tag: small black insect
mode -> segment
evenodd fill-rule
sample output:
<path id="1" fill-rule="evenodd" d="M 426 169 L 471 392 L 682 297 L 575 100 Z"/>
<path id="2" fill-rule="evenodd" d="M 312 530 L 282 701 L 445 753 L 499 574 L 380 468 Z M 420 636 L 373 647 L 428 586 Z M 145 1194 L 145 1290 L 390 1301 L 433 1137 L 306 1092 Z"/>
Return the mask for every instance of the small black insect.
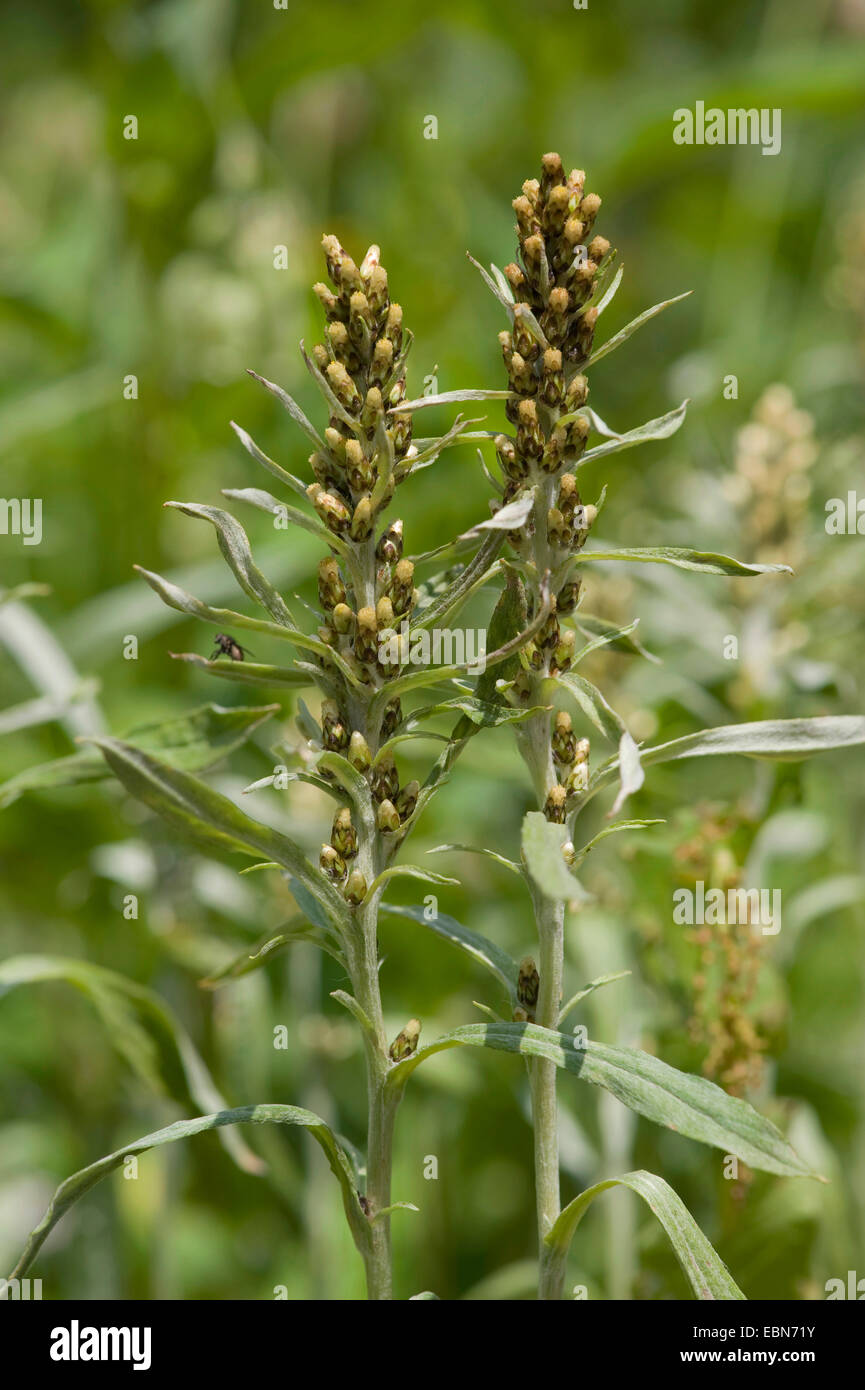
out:
<path id="1" fill-rule="evenodd" d="M 358 1191 L 357 1194 L 359 1205 L 366 1216 L 369 1216 L 371 1210 L 369 1201 L 367 1197 Z"/>
<path id="2" fill-rule="evenodd" d="M 215 660 L 222 654 L 228 655 L 232 661 L 243 661 L 247 653 L 231 635 L 224 633 L 220 633 L 215 636 L 215 649 L 210 659 Z"/>

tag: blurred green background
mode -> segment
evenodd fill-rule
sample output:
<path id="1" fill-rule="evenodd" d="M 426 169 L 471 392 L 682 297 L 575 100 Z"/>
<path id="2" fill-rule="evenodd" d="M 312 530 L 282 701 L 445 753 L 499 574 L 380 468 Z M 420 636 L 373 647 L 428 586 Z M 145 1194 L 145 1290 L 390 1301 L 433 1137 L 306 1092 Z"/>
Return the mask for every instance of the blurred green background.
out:
<path id="1" fill-rule="evenodd" d="M 638 737 L 659 740 L 731 720 L 862 710 L 863 537 L 825 534 L 825 502 L 863 484 L 865 332 L 865 4 L 863 0 L 591 1 L 584 11 L 562 0 L 302 5 L 200 0 L 34 4 L 4 13 L 0 219 L 2 495 L 44 499 L 42 544 L 0 535 L 1 585 L 48 585 L 51 592 L 0 608 L 0 779 L 70 751 L 78 733 L 130 726 L 204 703 L 264 703 L 169 659 L 168 650 L 209 652 L 212 633 L 166 608 L 130 570 L 134 561 L 171 575 L 208 602 L 244 607 L 208 529 L 160 507 L 165 498 L 220 503 L 220 489 L 264 483 L 227 426 L 235 418 L 283 465 L 306 477 L 307 443 L 244 369 L 278 380 L 318 420 L 322 408 L 296 347 L 319 336 L 320 234 L 334 231 L 357 259 L 376 240 L 415 339 L 408 389 L 502 386 L 499 309 L 464 254 L 503 265 L 515 255 L 510 201 L 552 148 L 605 199 L 598 225 L 627 268 L 602 338 L 654 302 L 694 291 L 593 372 L 591 405 L 620 430 L 692 400 L 676 438 L 590 465 L 585 497 L 611 485 L 599 535 L 612 544 L 684 544 L 794 563 L 797 577 L 731 582 L 654 567 L 593 566 L 585 605 L 622 621 L 641 616 L 640 638 L 663 664 L 606 654 L 593 670 Z M 865 1095 L 863 1091 L 863 756 L 853 752 L 775 768 L 730 759 L 655 768 L 631 810 L 665 825 L 603 841 L 585 868 L 594 903 L 567 924 L 568 993 L 599 973 L 630 968 L 630 978 L 596 995 L 582 1016 L 595 1039 L 645 1046 L 676 1066 L 706 1071 L 773 1116 L 830 1185 L 723 1172 L 722 1156 L 641 1122 L 600 1092 L 561 1081 L 564 1197 L 606 1175 L 643 1165 L 672 1182 L 751 1298 L 820 1299 L 827 1279 L 865 1271 Z M 220 992 L 196 982 L 288 914 L 273 884 L 190 853 L 111 783 L 21 797 L 0 814 L 2 954 L 51 953 L 96 961 L 156 990 L 181 1017 L 230 1102 L 287 1101 L 316 1109 L 359 1144 L 364 1126 L 363 1066 L 352 1024 L 328 996 L 345 981 L 306 946 Z M 270 1176 L 240 1174 L 212 1135 L 148 1156 L 136 1183 L 113 1177 L 65 1219 L 38 1262 L 46 1297 L 249 1298 L 360 1297 L 363 1278 L 324 1159 L 305 1136 L 254 1136 Z M 399 1123 L 394 1195 L 422 1209 L 395 1218 L 397 1295 L 531 1297 L 534 1219 L 525 1073 L 513 1057 L 446 1053 L 415 1075 Z M 194 1110 L 168 1057 L 134 1069 L 86 998 L 62 984 L 33 984 L 0 998 L 0 1267 L 7 1268 L 60 1178 L 139 1134 Z M 660 1228 L 630 1194 L 612 1193 L 590 1211 L 575 1243 L 568 1278 L 595 1298 L 682 1298 L 688 1290 Z M 472 841 L 514 855 L 530 793 L 507 728 L 477 737 L 419 830 L 410 859 L 446 840 Z M 423 1018 L 425 1037 L 480 1016 L 471 1000 L 499 1003 L 474 967 L 411 921 L 382 923 L 384 1005 L 394 1033 L 411 1014 Z M 486 515 L 489 489 L 470 446 L 449 451 L 400 493 L 409 553 L 429 549 Z M 732 882 L 739 876 L 783 891 L 784 925 L 778 937 L 696 940 L 672 923 L 672 890 L 696 880 Z M 439 892 L 440 907 L 520 955 L 532 947 L 532 919 L 508 876 L 479 857 L 443 855 L 434 866 L 462 881 Z M 674 145 L 672 111 L 695 104 L 782 108 L 783 151 Z M 260 566 L 288 592 L 311 594 L 318 544 L 243 514 Z M 231 793 L 269 772 L 276 738 L 294 738 L 291 698 L 211 780 Z M 250 799 L 317 853 L 330 816 L 311 788 Z M 431 746 L 409 744 L 404 776 L 425 775 Z M 465 623 L 483 625 L 491 596 L 479 596 Z M 137 921 L 121 912 L 128 892 L 141 899 Z M 125 636 L 139 637 L 139 660 L 123 659 Z M 725 636 L 739 637 L 738 660 L 724 659 Z M 278 1024 L 288 1027 L 288 1049 L 271 1045 Z M 429 1154 L 439 1158 L 438 1180 L 422 1176 Z"/>

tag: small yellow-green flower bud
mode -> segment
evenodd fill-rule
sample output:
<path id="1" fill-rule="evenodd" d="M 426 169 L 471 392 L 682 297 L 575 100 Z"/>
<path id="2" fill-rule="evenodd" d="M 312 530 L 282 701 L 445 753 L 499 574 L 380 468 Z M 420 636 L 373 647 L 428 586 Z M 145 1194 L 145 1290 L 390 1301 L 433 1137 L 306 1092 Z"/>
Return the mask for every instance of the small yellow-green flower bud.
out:
<path id="1" fill-rule="evenodd" d="M 400 698 L 396 697 L 386 705 L 382 722 L 382 738 L 389 738 L 396 730 L 402 719 L 402 710 Z"/>
<path id="2" fill-rule="evenodd" d="M 421 1030 L 421 1024 L 419 1020 L 412 1018 L 405 1026 L 390 1045 L 389 1056 L 392 1061 L 397 1062 L 412 1055 L 416 1050 Z"/>
<path id="3" fill-rule="evenodd" d="M 379 755 L 372 767 L 370 777 L 370 785 L 373 796 L 378 801 L 389 800 L 395 802 L 399 791 L 399 784 L 398 773 L 391 752 L 386 752 Z"/>
<path id="4" fill-rule="evenodd" d="M 558 824 L 564 824 L 566 817 L 566 788 L 558 785 L 550 789 L 544 807 L 544 815 L 548 821 Z"/>
<path id="5" fill-rule="evenodd" d="M 367 438 L 372 439 L 378 425 L 383 418 L 384 408 L 382 394 L 379 387 L 370 387 L 366 395 L 361 415 L 361 422 L 367 433 Z"/>
<path id="6" fill-rule="evenodd" d="M 384 334 L 393 345 L 394 352 L 398 353 L 402 344 L 403 330 L 403 312 L 401 306 L 396 303 L 391 303 L 385 319 Z"/>
<path id="7" fill-rule="evenodd" d="M 526 458 L 540 458 L 543 452 L 545 441 L 538 417 L 537 410 L 534 400 L 529 399 L 520 401 L 518 407 L 518 428 L 516 445 L 518 452 Z"/>
<path id="8" fill-rule="evenodd" d="M 571 379 L 566 391 L 566 406 L 569 411 L 573 411 L 582 407 L 588 398 L 589 390 L 587 378 L 581 374 L 577 374 Z"/>
<path id="9" fill-rule="evenodd" d="M 366 540 L 372 534 L 374 514 L 371 499 L 367 496 L 363 496 L 358 503 L 351 518 L 350 533 L 352 539 L 359 542 Z"/>
<path id="10" fill-rule="evenodd" d="M 376 550 L 377 558 L 385 563 L 393 564 L 401 559 L 403 547 L 403 521 L 398 518 L 391 522 L 388 528 L 382 534 L 379 539 Z"/>
<path id="11" fill-rule="evenodd" d="M 396 799 L 396 805 L 401 821 L 409 819 L 416 809 L 421 784 L 416 780 L 412 780 L 401 789 Z"/>
<path id="12" fill-rule="evenodd" d="M 395 833 L 400 827 L 400 816 L 393 802 L 386 798 L 379 804 L 377 812 L 377 823 L 379 831 L 383 833 Z"/>
<path id="13" fill-rule="evenodd" d="M 347 533 L 351 522 L 351 514 L 343 502 L 331 493 L 326 492 L 317 482 L 307 487 L 307 494 L 324 523 L 334 534 L 343 535 Z"/>
<path id="14" fill-rule="evenodd" d="M 409 559 L 400 559 L 395 566 L 391 586 L 390 596 L 395 616 L 402 616 L 408 612 L 412 605 L 414 591 L 413 586 L 414 565 Z"/>
<path id="15" fill-rule="evenodd" d="M 559 711 L 556 715 L 554 729 L 551 742 L 554 759 L 561 765 L 569 767 L 575 762 L 577 741 L 573 731 L 571 717 L 566 711 Z"/>
<path id="16" fill-rule="evenodd" d="M 579 215 L 584 224 L 585 234 L 589 234 L 601 205 L 602 200 L 597 194 L 589 193 L 582 198 L 579 208 Z"/>
<path id="17" fill-rule="evenodd" d="M 355 639 L 355 653 L 361 662 L 375 662 L 377 655 L 377 636 L 378 632 L 375 609 L 369 605 L 360 609 L 357 614 L 357 623 Z"/>
<path id="18" fill-rule="evenodd" d="M 329 844 L 323 844 L 320 853 L 320 867 L 327 877 L 335 882 L 341 882 L 346 872 L 346 864 L 334 846 Z"/>
<path id="19" fill-rule="evenodd" d="M 559 640 L 554 653 L 554 664 L 556 671 L 563 671 L 569 668 L 573 659 L 576 643 L 575 632 L 571 629 L 562 629 L 559 636 Z M 556 673 L 551 670 L 551 674 Z"/>
<path id="20" fill-rule="evenodd" d="M 367 892 L 367 882 L 361 870 L 352 870 L 346 882 L 343 892 L 345 899 L 350 905 L 357 906 L 363 901 Z"/>
<path id="21" fill-rule="evenodd" d="M 597 263 L 601 263 L 610 250 L 610 242 L 602 236 L 596 235 L 588 245 L 588 255 Z"/>
<path id="22" fill-rule="evenodd" d="M 334 557 L 326 557 L 319 562 L 318 571 L 318 591 L 320 604 L 325 611 L 331 611 L 339 604 L 344 604 L 346 597 L 346 589 L 341 577 L 338 563 Z"/>
<path id="23" fill-rule="evenodd" d="M 382 387 L 393 371 L 394 351 L 392 342 L 387 337 L 382 337 L 377 340 L 374 348 L 369 371 L 370 383 Z"/>
<path id="24" fill-rule="evenodd" d="M 557 612 L 566 615 L 571 613 L 576 609 L 581 589 L 581 580 L 577 579 L 565 584 L 557 595 Z"/>
<path id="25" fill-rule="evenodd" d="M 348 748 L 348 758 L 352 765 L 357 771 L 366 772 L 371 765 L 372 757 L 367 741 L 359 730 L 354 730 L 351 735 Z"/>
<path id="26" fill-rule="evenodd" d="M 352 822 L 350 808 L 344 807 L 337 811 L 332 824 L 331 844 L 343 858 L 347 860 L 355 857 L 358 851 L 358 844 L 357 835 Z"/>
<path id="27" fill-rule="evenodd" d="M 341 717 L 338 706 L 334 700 L 326 699 L 322 701 L 321 712 L 324 748 L 328 751 L 342 752 L 349 746 L 349 734 Z"/>
<path id="28" fill-rule="evenodd" d="M 537 1003 L 539 988 L 539 974 L 534 960 L 527 955 L 519 963 L 517 990 L 517 997 L 521 1005 L 529 1012 L 533 1012 Z"/>
<path id="29" fill-rule="evenodd" d="M 372 270 L 369 277 L 367 289 L 367 293 L 370 309 L 377 318 L 384 311 L 388 303 L 388 277 L 385 268 L 378 263 Z"/>
<path id="30" fill-rule="evenodd" d="M 331 620 L 334 630 L 341 635 L 346 635 L 353 631 L 356 621 L 356 616 L 350 607 L 345 602 L 334 605 L 331 615 Z"/>
<path id="31" fill-rule="evenodd" d="M 362 401 L 356 386 L 342 362 L 329 362 L 326 372 L 332 390 L 344 408 L 352 415 L 357 415 L 361 409 Z"/>

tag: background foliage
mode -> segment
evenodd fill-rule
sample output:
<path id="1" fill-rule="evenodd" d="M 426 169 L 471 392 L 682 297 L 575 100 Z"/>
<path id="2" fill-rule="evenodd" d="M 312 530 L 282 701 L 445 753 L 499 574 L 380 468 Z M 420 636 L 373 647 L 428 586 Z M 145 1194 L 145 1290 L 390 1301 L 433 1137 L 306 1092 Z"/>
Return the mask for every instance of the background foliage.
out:
<path id="1" fill-rule="evenodd" d="M 637 737 L 673 737 L 709 723 L 862 710 L 862 537 L 825 535 L 825 502 L 861 484 L 865 323 L 864 5 L 858 0 L 608 2 L 578 12 L 563 0 L 308 6 L 187 0 L 145 5 L 96 0 L 74 6 L 38 2 L 6 13 L 0 168 L 3 495 L 44 498 L 43 544 L 1 536 L 2 585 L 48 584 L 0 629 L 0 778 L 70 750 L 76 733 L 128 727 L 206 702 L 251 703 L 166 654 L 207 648 L 207 632 L 166 607 L 130 572 L 133 561 L 172 576 L 211 603 L 235 600 L 210 532 L 160 508 L 165 498 L 219 503 L 219 488 L 261 482 L 227 425 L 236 418 L 274 458 L 304 474 L 305 442 L 243 372 L 250 365 L 317 409 L 296 343 L 316 340 L 320 232 L 332 230 L 357 257 L 376 239 L 415 338 L 408 394 L 435 372 L 439 390 L 500 385 L 499 311 L 464 256 L 505 263 L 513 254 L 510 201 L 547 148 L 584 167 L 605 203 L 598 224 L 627 268 L 608 331 L 673 293 L 695 291 L 594 373 L 592 405 L 621 430 L 692 398 L 687 424 L 674 438 L 589 466 L 588 497 L 611 482 L 600 535 L 618 544 L 694 544 L 748 558 L 789 559 L 798 573 L 739 584 L 651 567 L 593 566 L 590 607 L 639 627 L 660 666 L 606 653 L 596 666 Z M 637 1121 L 609 1097 L 561 1083 L 565 1199 L 601 1176 L 639 1166 L 662 1172 L 685 1200 L 749 1297 L 812 1298 L 863 1259 L 863 770 L 855 752 L 770 771 L 738 760 L 656 768 L 629 810 L 667 824 L 602 842 L 585 868 L 595 902 L 568 923 L 570 986 L 621 968 L 633 975 L 590 999 L 585 1015 L 594 1038 L 645 1047 L 681 1068 L 710 1067 L 782 1124 L 830 1186 L 764 1176 L 724 1181 L 719 1156 Z M 215 992 L 196 983 L 289 914 L 269 883 L 189 853 L 112 784 L 24 796 L 2 813 L 2 955 L 40 952 L 90 959 L 155 989 L 180 1015 L 231 1104 L 276 1101 L 311 1107 L 356 1141 L 363 1131 L 362 1062 L 351 1024 L 327 995 L 342 984 L 334 965 L 300 944 L 265 970 Z M 241 1175 L 212 1136 L 149 1156 L 136 1183 L 117 1177 L 93 1193 L 56 1232 L 40 1260 L 46 1296 L 189 1298 L 358 1297 L 363 1279 L 323 1157 L 302 1134 L 261 1134 L 269 1177 Z M 399 1123 L 394 1195 L 422 1208 L 395 1218 L 397 1290 L 530 1297 L 534 1224 L 525 1073 L 515 1058 L 458 1053 L 420 1070 Z M 0 1000 L 0 1262 L 6 1268 L 60 1178 L 132 1138 L 191 1110 L 170 1055 L 130 1068 L 138 1043 L 114 1017 L 114 1043 L 88 999 L 53 981 L 12 991 Z M 475 738 L 420 831 L 417 850 L 466 839 L 514 855 L 530 794 L 507 728 Z M 688 1290 L 662 1233 L 629 1193 L 613 1192 L 582 1223 L 569 1272 L 594 1297 L 683 1298 Z M 382 926 L 385 1001 L 395 1027 L 418 1015 L 426 1037 L 480 1017 L 471 1005 L 487 986 L 472 966 L 412 923 L 391 917 Z M 757 945 L 695 940 L 672 924 L 672 890 L 697 878 L 721 882 L 742 867 L 784 894 L 784 930 Z M 486 514 L 488 488 L 469 446 L 413 479 L 403 496 L 408 551 L 427 549 Z M 434 865 L 463 883 L 440 891 L 440 907 L 521 955 L 533 942 L 527 903 L 489 860 L 445 855 Z M 783 108 L 783 151 L 673 145 L 672 110 L 695 103 Z M 245 516 L 260 565 L 288 591 L 309 594 L 318 544 Z M 258 806 L 315 850 L 330 821 L 314 790 L 296 784 L 290 795 L 258 794 Z M 280 725 L 269 723 L 213 779 L 231 793 L 268 772 Z M 45 692 L 60 698 L 60 718 L 18 730 L 1 712 Z M 489 602 L 480 596 L 464 621 L 484 625 Z M 121 915 L 127 892 L 141 896 L 137 922 Z M 724 635 L 740 636 L 739 661 L 723 659 Z M 139 660 L 122 659 L 125 634 L 140 640 Z M 139 140 L 122 139 L 125 115 L 138 116 Z M 138 376 L 139 399 L 122 399 L 126 374 Z M 439 1156 L 439 1180 L 422 1177 L 427 1154 Z M 738 376 L 738 400 L 723 399 L 723 377 Z M 273 1050 L 275 1025 L 288 1026 L 288 1050 Z M 289 246 L 288 269 L 274 270 L 275 245 Z M 438 140 L 422 138 L 427 115 L 438 117 Z M 291 740 L 291 699 L 277 692 Z"/>

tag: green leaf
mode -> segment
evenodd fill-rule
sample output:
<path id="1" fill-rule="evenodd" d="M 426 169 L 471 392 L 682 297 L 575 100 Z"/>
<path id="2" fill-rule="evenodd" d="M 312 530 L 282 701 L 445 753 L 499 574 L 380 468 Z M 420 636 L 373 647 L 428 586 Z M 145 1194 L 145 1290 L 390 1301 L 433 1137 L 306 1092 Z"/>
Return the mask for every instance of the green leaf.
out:
<path id="1" fill-rule="evenodd" d="M 638 563 L 660 563 L 687 570 L 730 577 L 750 577 L 766 573 L 793 573 L 789 566 L 781 564 L 748 564 L 720 554 L 679 547 L 647 547 L 605 551 L 595 550 L 581 551 L 574 559 L 574 564 L 602 560 L 608 560 Z"/>
<path id="2" fill-rule="evenodd" d="M 630 969 L 618 972 L 611 973 L 598 978 L 573 995 L 561 1009 L 558 1018 L 559 1028 L 573 1009 L 583 1000 L 598 989 L 631 975 Z"/>
<path id="3" fill-rule="evenodd" d="M 415 1068 L 437 1052 L 460 1046 L 482 1047 L 544 1058 L 588 1083 L 602 1087 L 635 1112 L 682 1135 L 738 1156 L 752 1168 L 788 1176 L 817 1176 L 804 1164 L 777 1128 L 744 1101 L 730 1096 L 707 1079 L 686 1074 L 643 1052 L 587 1041 L 582 1048 L 568 1035 L 525 1023 L 468 1024 L 434 1041 L 391 1068 L 386 1085 L 398 1092 Z"/>
<path id="4" fill-rule="evenodd" d="M 383 904 L 380 909 L 382 913 L 407 918 L 426 927 L 482 964 L 498 979 L 511 997 L 515 996 L 518 973 L 517 963 L 503 950 L 480 934 L 464 926 L 451 916 L 440 912 L 432 919 L 427 918 L 423 907 Z"/>
<path id="5" fill-rule="evenodd" d="M 641 751 L 641 762 L 645 765 L 697 757 L 737 754 L 768 760 L 795 761 L 826 751 L 865 744 L 865 716 L 827 716 L 811 718 L 757 721 L 709 728 Z M 589 795 L 593 795 L 615 777 L 618 760 L 614 759 L 597 771 L 590 784 Z"/>
<path id="6" fill-rule="evenodd" d="M 174 827 L 208 850 L 219 849 L 274 861 L 286 869 L 306 887 L 332 921 L 344 921 L 347 907 L 340 895 L 318 870 L 312 866 L 296 843 L 281 833 L 249 817 L 226 798 L 198 779 L 155 758 L 140 749 L 112 738 L 89 740 L 101 751 L 109 766 L 130 793 L 166 819 Z"/>
<path id="7" fill-rule="evenodd" d="M 184 715 L 135 726 L 125 737 L 138 747 L 161 755 L 169 765 L 191 771 L 203 771 L 217 763 L 243 744 L 257 728 L 279 710 L 279 705 L 228 708 L 215 704 L 206 704 Z M 76 754 L 26 769 L 0 787 L 0 808 L 8 806 L 24 792 L 57 788 L 106 779 L 110 775 L 101 756 L 93 750 L 86 749 Z"/>
<path id="8" fill-rule="evenodd" d="M 462 844 L 443 844 L 427 850 L 429 854 L 448 852 L 464 852 L 476 854 L 490 859 L 501 866 L 505 867 L 518 876 L 522 876 L 523 871 L 520 865 L 493 851 L 486 848 Z"/>
<path id="9" fill-rule="evenodd" d="M 170 501 L 163 504 L 167 507 L 178 510 L 191 517 L 208 521 L 216 529 L 220 551 L 234 574 L 243 592 L 267 611 L 276 623 L 293 629 L 296 625 L 282 597 L 274 588 L 254 563 L 248 537 L 242 525 L 229 513 L 221 509 L 205 505 Z"/>
<path id="10" fill-rule="evenodd" d="M 689 402 L 686 400 L 678 407 L 662 416 L 651 420 L 621 435 L 615 436 L 604 443 L 587 450 L 581 455 L 577 468 L 605 456 L 619 452 L 643 443 L 668 438 L 678 431 L 684 421 Z"/>
<path id="11" fill-rule="evenodd" d="M 442 886 L 459 886 L 459 880 L 436 873 L 418 866 L 410 865 L 396 865 L 382 871 L 373 882 L 367 893 L 367 899 L 380 890 L 391 880 L 398 877 L 405 877 Z"/>
<path id="12" fill-rule="evenodd" d="M 339 653 L 319 640 L 297 630 L 264 619 L 252 618 L 231 610 L 213 608 L 154 572 L 135 566 L 137 571 L 168 606 L 227 630 L 236 628 L 260 633 L 289 642 L 302 649 L 311 651 L 335 665 L 353 688 L 359 690 L 363 688 L 357 677 Z"/>
<path id="13" fill-rule="evenodd" d="M 290 947 L 299 942 L 314 944 L 341 964 L 345 964 L 338 941 L 334 934 L 298 918 L 297 924 L 286 928 L 275 935 L 268 933 L 258 942 L 252 951 L 245 950 L 211 975 L 199 981 L 199 987 L 213 991 L 263 967 Z"/>
<path id="14" fill-rule="evenodd" d="M 178 1122 L 139 1138 L 74 1174 L 59 1186 L 42 1220 L 31 1234 L 20 1259 L 11 1277 L 22 1277 L 30 1267 L 48 1235 L 72 1205 L 112 1171 L 120 1167 L 127 1157 L 140 1155 L 158 1147 L 208 1131 L 242 1123 L 295 1125 L 307 1128 L 322 1148 L 342 1190 L 344 1208 L 356 1243 L 362 1250 L 369 1239 L 368 1224 L 359 1204 L 350 1160 L 339 1145 L 334 1134 L 320 1117 L 310 1111 L 287 1105 L 264 1104 L 245 1106 Z"/>
<path id="15" fill-rule="evenodd" d="M 524 816 L 521 839 L 523 856 L 530 878 L 545 897 L 558 901 L 586 900 L 588 895 L 580 883 L 570 872 L 562 855 L 562 847 L 567 836 L 566 826 L 550 823 L 541 811 L 533 811 Z"/>
<path id="16" fill-rule="evenodd" d="M 210 660 L 196 653 L 170 653 L 172 658 L 195 666 L 221 678 L 240 683 L 258 685 L 283 685 L 296 688 L 307 687 L 312 683 L 310 675 L 296 667 L 283 667 L 248 661 L 239 662 L 224 659 Z"/>
<path id="17" fill-rule="evenodd" d="M 607 826 L 602 829 L 578 851 L 578 859 L 582 860 L 599 842 L 608 836 L 619 832 L 647 828 L 654 825 L 667 823 L 662 819 L 627 819 Z"/>
<path id="18" fill-rule="evenodd" d="M 307 489 L 303 482 L 267 456 L 244 429 L 231 420 L 230 426 L 249 454 L 283 484 L 307 500 Z"/>
<path id="19" fill-rule="evenodd" d="M 617 766 L 619 770 L 620 787 L 610 814 L 616 814 L 626 799 L 643 785 L 645 775 L 642 767 L 639 749 L 620 717 L 611 707 L 597 688 L 575 672 L 567 671 L 554 678 L 572 694 L 596 728 L 610 740 L 618 743 L 618 755 Z"/>
<path id="20" fill-rule="evenodd" d="M 585 635 L 591 637 L 605 637 L 613 650 L 633 655 L 639 655 L 656 664 L 661 664 L 660 658 L 651 653 L 632 635 L 630 627 L 621 628 L 606 620 L 579 610 L 575 615 L 575 625 Z M 586 655 L 585 650 L 581 655 Z"/>
<path id="21" fill-rule="evenodd" d="M 534 488 L 522 492 L 515 498 L 502 507 L 491 517 L 477 524 L 461 536 L 462 541 L 476 536 L 485 531 L 510 531 L 523 526 L 533 509 L 535 497 Z"/>
<path id="22" fill-rule="evenodd" d="M 646 310 L 595 351 L 586 363 L 586 367 L 594 365 L 629 339 L 632 334 L 644 324 L 659 314 L 665 309 L 689 296 L 691 290 L 665 301 L 661 302 Z"/>
<path id="23" fill-rule="evenodd" d="M 510 390 L 492 389 L 461 389 L 401 402 L 390 410 L 389 414 L 399 414 L 417 411 L 428 407 L 468 401 L 505 400 L 511 399 L 514 393 Z"/>
<path id="24" fill-rule="evenodd" d="M 479 588 L 499 571 L 494 562 L 506 539 L 504 534 L 495 532 L 486 538 L 471 561 L 466 566 L 460 566 L 454 579 L 444 590 L 435 596 L 412 625 L 412 629 L 440 626 Z"/>
<path id="25" fill-rule="evenodd" d="M 132 1070 L 158 1094 L 165 1093 L 155 1041 L 138 1020 L 143 1016 L 175 1055 L 184 1076 L 189 1096 L 197 1106 L 224 1108 L 225 1102 L 189 1035 L 165 1003 L 156 993 L 117 973 L 83 960 L 35 955 L 10 958 L 0 964 L 0 995 L 22 984 L 61 981 L 71 985 L 87 995 L 99 1014 L 116 1048 Z M 239 1167 L 252 1173 L 263 1173 L 265 1165 L 236 1134 L 221 1136 L 225 1146 Z"/>
<path id="26" fill-rule="evenodd" d="M 280 502 L 264 489 L 256 488 L 222 489 L 223 496 L 234 501 L 240 501 L 270 515 L 275 515 L 317 537 L 342 555 L 347 556 L 349 552 L 349 547 L 346 541 L 332 532 L 316 517 Z"/>
<path id="27" fill-rule="evenodd" d="M 648 1205 L 666 1232 L 678 1260 L 697 1298 L 703 1300 L 744 1300 L 745 1296 L 735 1283 L 725 1265 L 696 1223 L 679 1196 L 661 1177 L 642 1169 L 600 1182 L 585 1190 L 563 1210 L 545 1239 L 545 1245 L 565 1255 L 574 1233 L 585 1212 L 596 1196 L 616 1186 L 626 1187 L 641 1197 Z"/>
<path id="28" fill-rule="evenodd" d="M 329 452 L 325 443 L 301 408 L 282 388 L 250 369 L 247 369 L 248 373 L 278 399 L 294 421 L 314 444 L 316 448 L 327 454 Z"/>

